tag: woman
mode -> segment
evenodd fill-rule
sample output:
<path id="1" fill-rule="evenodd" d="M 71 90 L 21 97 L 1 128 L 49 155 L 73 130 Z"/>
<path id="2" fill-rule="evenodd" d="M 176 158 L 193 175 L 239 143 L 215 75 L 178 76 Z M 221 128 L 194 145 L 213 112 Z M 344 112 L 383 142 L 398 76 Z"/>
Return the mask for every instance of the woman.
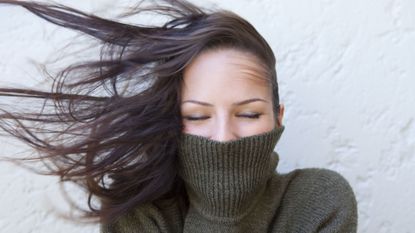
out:
<path id="1" fill-rule="evenodd" d="M 271 48 L 251 24 L 230 11 L 203 9 L 183 0 L 154 2 L 146 7 L 140 5 L 126 15 L 139 14 L 148 11 L 170 17 L 167 22 L 158 26 L 129 25 L 96 17 L 62 5 L 51 5 L 22 1 L 0 1 L 4 4 L 19 5 L 52 23 L 90 35 L 103 44 L 98 59 L 71 65 L 56 75 L 50 92 L 11 88 L 0 88 L 0 95 L 4 97 L 17 97 L 44 101 L 44 108 L 38 112 L 13 112 L 2 108 L 0 126 L 3 130 L 29 144 L 41 154 L 36 160 L 51 162 L 55 167 L 49 167 L 49 174 L 58 175 L 62 181 L 76 182 L 89 192 L 88 209 L 80 218 L 100 220 L 102 233 L 154 232 L 356 232 L 357 218 L 357 201 L 348 182 L 336 172 L 324 169 L 298 169 L 287 174 L 280 174 L 275 171 L 280 157 L 273 150 L 285 128 L 282 124 L 284 105 L 279 103 L 278 87 L 275 68 L 275 58 Z M 92 205 L 92 198 L 98 199 L 102 206 L 96 207 Z M 41 138 L 48 133 L 51 137 Z"/>

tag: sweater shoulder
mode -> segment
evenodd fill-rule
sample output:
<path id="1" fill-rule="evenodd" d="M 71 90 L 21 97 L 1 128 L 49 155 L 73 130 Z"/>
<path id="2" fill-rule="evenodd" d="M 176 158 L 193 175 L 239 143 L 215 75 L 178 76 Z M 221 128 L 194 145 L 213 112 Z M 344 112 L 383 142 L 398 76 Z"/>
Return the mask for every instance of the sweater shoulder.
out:
<path id="1" fill-rule="evenodd" d="M 333 170 L 322 168 L 307 168 L 303 169 L 297 169 L 287 174 L 291 178 L 289 188 L 294 189 L 298 191 L 310 191 L 322 193 L 326 193 L 329 192 L 333 194 L 340 194 L 334 197 L 340 198 L 344 198 L 351 195 L 354 196 L 353 190 L 350 184 L 343 175 Z M 339 195 L 343 193 L 348 195 Z"/>
<path id="2" fill-rule="evenodd" d="M 354 192 L 348 181 L 339 173 L 333 170 L 318 168 L 307 168 L 305 169 L 297 169 L 287 174 L 279 175 L 282 179 L 286 179 L 287 185 L 279 214 L 281 219 L 287 228 L 283 230 L 304 230 L 302 229 L 292 229 L 292 227 L 299 227 L 320 232 L 355 232 L 357 225 L 357 204 Z M 293 219 L 302 223 L 294 222 Z"/>
<path id="3" fill-rule="evenodd" d="M 319 204 L 322 206 L 326 205 L 341 206 L 345 207 L 356 205 L 356 200 L 354 192 L 350 184 L 343 175 L 335 171 L 322 168 L 307 168 L 303 169 L 298 169 L 291 172 L 293 174 L 286 191 L 290 193 L 295 193 L 298 198 L 310 201 L 310 204 Z"/>
<path id="4" fill-rule="evenodd" d="M 183 206 L 177 197 L 166 200 L 160 200 L 152 202 L 144 203 L 135 207 L 109 224 L 100 224 L 100 233 L 133 233 L 140 229 L 140 232 L 155 232 L 168 233 L 179 232 L 182 230 L 183 212 Z"/>

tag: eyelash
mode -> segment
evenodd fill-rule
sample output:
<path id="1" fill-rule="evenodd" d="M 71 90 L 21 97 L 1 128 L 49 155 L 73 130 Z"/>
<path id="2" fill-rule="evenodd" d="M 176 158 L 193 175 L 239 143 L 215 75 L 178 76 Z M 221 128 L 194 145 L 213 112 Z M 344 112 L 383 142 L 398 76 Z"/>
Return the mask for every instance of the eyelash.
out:
<path id="1" fill-rule="evenodd" d="M 257 114 L 245 115 L 238 115 L 238 117 L 243 117 L 251 119 L 257 119 L 263 114 L 259 113 L 255 113 Z M 211 118 L 206 116 L 204 117 L 195 117 L 187 116 L 189 117 L 184 117 L 184 119 L 192 121 L 204 120 L 209 118 Z"/>

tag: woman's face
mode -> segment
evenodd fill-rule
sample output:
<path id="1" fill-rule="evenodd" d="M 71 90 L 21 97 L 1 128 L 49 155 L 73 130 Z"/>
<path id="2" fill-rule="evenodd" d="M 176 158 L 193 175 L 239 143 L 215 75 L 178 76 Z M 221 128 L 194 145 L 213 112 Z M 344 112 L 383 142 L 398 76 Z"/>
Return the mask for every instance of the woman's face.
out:
<path id="1" fill-rule="evenodd" d="M 183 78 L 181 111 L 184 127 L 184 132 L 190 134 L 203 136 L 213 140 L 222 141 L 227 141 L 262 133 L 272 130 L 276 125 L 272 103 L 272 94 L 269 82 L 266 79 L 266 70 L 260 64 L 258 59 L 251 54 L 233 49 L 217 49 L 215 50 L 209 50 L 201 54 L 186 67 Z"/>

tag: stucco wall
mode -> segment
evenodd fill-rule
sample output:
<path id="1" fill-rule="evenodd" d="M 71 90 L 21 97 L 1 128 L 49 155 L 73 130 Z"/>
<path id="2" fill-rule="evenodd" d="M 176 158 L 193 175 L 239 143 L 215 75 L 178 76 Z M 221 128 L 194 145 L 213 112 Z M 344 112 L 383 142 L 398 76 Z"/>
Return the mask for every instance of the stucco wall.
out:
<path id="1" fill-rule="evenodd" d="M 278 59 L 277 69 L 280 86 L 281 100 L 287 107 L 284 122 L 286 129 L 276 150 L 281 154 L 280 172 L 286 172 L 296 168 L 311 167 L 324 167 L 338 171 L 347 178 L 355 191 L 359 207 L 359 232 L 379 233 L 400 232 L 415 232 L 413 225 L 415 202 L 415 168 L 415 0 L 357 0 L 345 1 L 323 0 L 215 0 L 218 5 L 234 11 L 249 20 L 270 43 Z M 98 226 L 84 226 L 63 221 L 55 218 L 48 207 L 52 203 L 64 207 L 56 178 L 39 176 L 9 164 L 0 163 L 0 232 L 28 233 L 98 232 Z M 11 84 L 33 85 L 41 79 L 27 59 L 31 59 L 42 62 L 61 45 L 64 40 L 75 34 L 51 25 L 24 10 L 13 7 L 0 6 L 0 85 Z M 88 11 L 99 12 L 101 16 L 111 15 L 114 8 L 125 3 L 114 0 L 79 0 L 63 1 L 58 1 Z M 0 152 L 5 154 L 22 149 L 11 145 L 8 139 L 0 138 Z M 81 197 L 76 189 L 71 189 L 75 196 Z"/>

